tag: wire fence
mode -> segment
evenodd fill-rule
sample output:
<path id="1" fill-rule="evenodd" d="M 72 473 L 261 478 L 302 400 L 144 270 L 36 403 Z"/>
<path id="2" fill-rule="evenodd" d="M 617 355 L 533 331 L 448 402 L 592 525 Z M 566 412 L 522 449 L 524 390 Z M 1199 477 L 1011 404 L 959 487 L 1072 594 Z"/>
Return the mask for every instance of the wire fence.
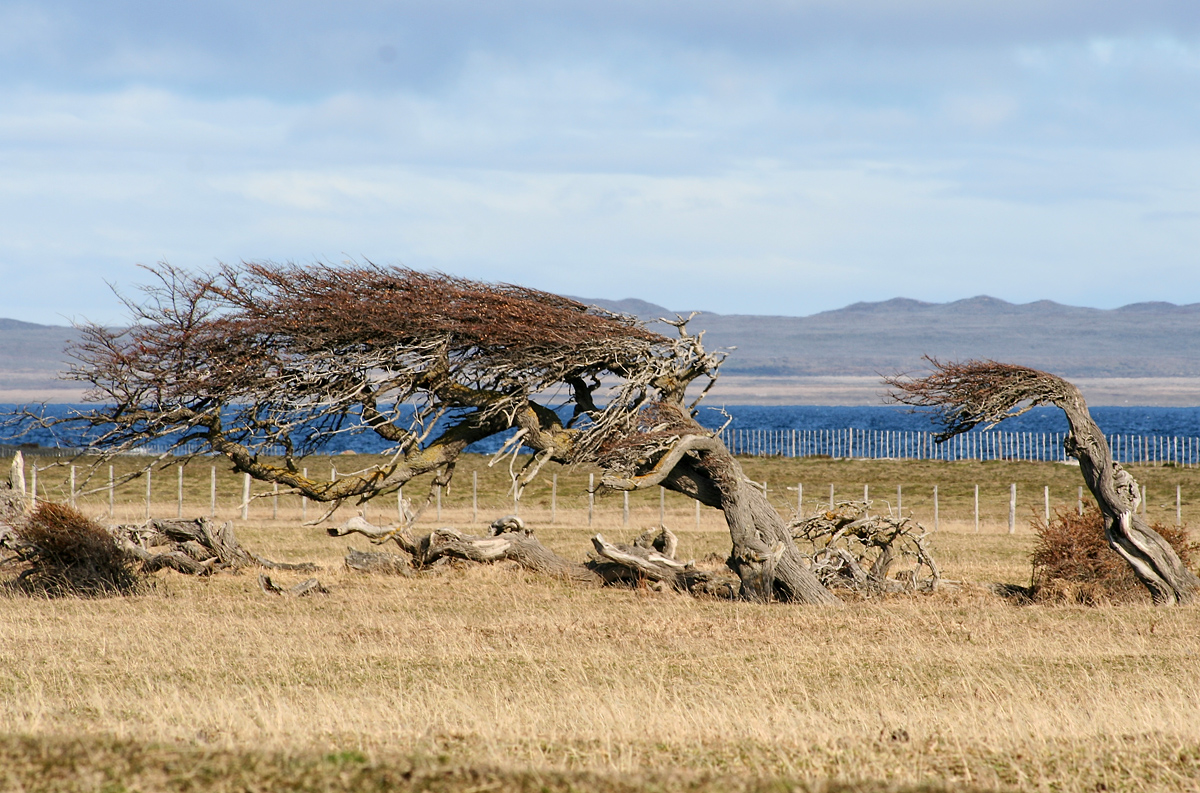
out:
<path id="1" fill-rule="evenodd" d="M 994 430 L 963 433 L 939 445 L 933 432 L 852 429 L 828 430 L 803 430 L 739 429 L 727 428 L 720 435 L 732 453 L 740 455 L 796 457 L 822 456 L 836 458 L 939 460 L 1015 460 L 1065 462 L 1070 459 L 1063 448 L 1064 432 L 1013 432 Z M 1105 436 L 1116 461 L 1125 464 L 1173 465 L 1193 468 L 1200 463 L 1200 437 L 1115 434 Z"/>
<path id="2" fill-rule="evenodd" d="M 975 431 L 961 434 L 939 444 L 933 432 L 855 429 L 851 428 L 824 430 L 725 428 L 719 436 L 734 455 L 762 456 L 916 460 L 1009 460 L 1066 462 L 1070 459 L 1063 448 L 1064 432 L 1043 432 Z M 1168 465 L 1183 467 L 1200 467 L 1200 437 L 1121 434 L 1105 436 L 1116 461 L 1123 464 Z M 86 449 L 0 445 L 0 456 L 8 456 L 20 450 L 27 456 L 72 457 L 86 453 Z M 175 449 L 165 442 L 147 444 L 139 450 L 140 454 L 181 456 L 205 452 L 203 444 L 197 441 Z M 283 456 L 283 447 L 271 447 L 260 452 L 269 456 Z"/>

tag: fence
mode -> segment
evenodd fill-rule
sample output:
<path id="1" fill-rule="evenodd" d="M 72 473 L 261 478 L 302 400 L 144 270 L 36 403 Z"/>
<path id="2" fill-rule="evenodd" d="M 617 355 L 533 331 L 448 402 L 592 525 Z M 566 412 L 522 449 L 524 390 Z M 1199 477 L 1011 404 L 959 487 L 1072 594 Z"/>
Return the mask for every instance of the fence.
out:
<path id="1" fill-rule="evenodd" d="M 719 435 L 732 453 L 742 455 L 795 457 L 822 456 L 837 458 L 928 460 L 1012 460 L 1065 462 L 1069 459 L 1063 447 L 1064 432 L 1041 432 L 975 431 L 961 434 L 938 445 L 933 432 L 853 429 L 824 430 L 772 429 L 726 429 Z M 1200 467 L 1200 437 L 1149 435 L 1115 434 L 1105 436 L 1116 461 L 1125 464 L 1172 465 L 1183 467 Z M 83 453 L 83 449 L 8 446 L 0 444 L 0 456 L 10 456 L 19 449 L 27 456 L 71 457 Z M 168 453 L 169 445 L 161 442 L 143 447 L 142 454 L 153 455 Z M 204 451 L 201 443 L 193 442 L 173 451 L 176 456 Z M 267 454 L 283 455 L 282 446 L 265 450 Z"/>
<path id="2" fill-rule="evenodd" d="M 975 431 L 958 435 L 941 444 L 936 443 L 933 432 L 849 429 L 828 430 L 725 429 L 720 435 L 732 454 L 793 457 L 824 456 L 839 458 L 936 460 L 1017 460 L 1065 462 L 1069 459 L 1063 448 L 1064 432 L 1041 432 Z M 1195 467 L 1200 464 L 1200 437 L 1115 434 L 1106 437 L 1116 462 Z"/>

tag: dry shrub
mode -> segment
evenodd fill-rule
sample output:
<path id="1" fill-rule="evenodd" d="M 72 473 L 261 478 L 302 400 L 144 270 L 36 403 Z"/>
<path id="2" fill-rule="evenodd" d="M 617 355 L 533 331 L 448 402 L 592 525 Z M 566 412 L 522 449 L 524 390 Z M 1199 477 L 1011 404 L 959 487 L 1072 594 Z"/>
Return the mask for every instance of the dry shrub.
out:
<path id="1" fill-rule="evenodd" d="M 1089 605 L 1143 599 L 1149 595 L 1129 566 L 1107 543 L 1103 516 L 1096 504 L 1089 504 L 1081 515 L 1069 510 L 1058 510 L 1048 523 L 1041 518 L 1035 518 L 1032 524 L 1038 538 L 1031 557 L 1033 570 L 1032 593 L 1035 600 L 1046 602 L 1071 602 Z M 1192 568 L 1200 553 L 1200 544 L 1191 541 L 1186 528 L 1155 523 L 1150 526 L 1170 544 L 1187 567 Z"/>
<path id="2" fill-rule="evenodd" d="M 16 588 L 29 592 L 51 596 L 106 596 L 132 593 L 136 590 L 139 580 L 131 560 L 106 529 L 69 506 L 42 501 L 16 533 L 23 545 L 22 554 L 29 567 L 17 578 Z"/>

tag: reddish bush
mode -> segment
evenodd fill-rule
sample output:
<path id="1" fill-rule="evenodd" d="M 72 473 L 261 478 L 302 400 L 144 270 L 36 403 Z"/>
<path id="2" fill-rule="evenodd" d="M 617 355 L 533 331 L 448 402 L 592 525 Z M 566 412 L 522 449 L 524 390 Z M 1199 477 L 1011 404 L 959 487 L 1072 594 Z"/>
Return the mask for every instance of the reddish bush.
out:
<path id="1" fill-rule="evenodd" d="M 42 501 L 16 533 L 23 546 L 22 555 L 28 565 L 17 581 L 18 588 L 31 592 L 53 596 L 101 596 L 131 593 L 137 588 L 138 579 L 130 558 L 106 529 L 69 506 Z"/>
<path id="2" fill-rule="evenodd" d="M 1128 601 L 1148 597 L 1148 593 L 1124 560 L 1107 545 L 1103 515 L 1094 504 L 1088 506 L 1082 516 L 1070 510 L 1059 510 L 1048 523 L 1038 517 L 1032 523 L 1038 538 L 1031 559 L 1033 568 L 1032 593 L 1036 601 L 1065 601 L 1092 605 L 1103 602 Z M 1186 528 L 1153 523 L 1151 527 L 1169 543 L 1190 569 L 1200 555 L 1200 544 L 1191 541 Z"/>

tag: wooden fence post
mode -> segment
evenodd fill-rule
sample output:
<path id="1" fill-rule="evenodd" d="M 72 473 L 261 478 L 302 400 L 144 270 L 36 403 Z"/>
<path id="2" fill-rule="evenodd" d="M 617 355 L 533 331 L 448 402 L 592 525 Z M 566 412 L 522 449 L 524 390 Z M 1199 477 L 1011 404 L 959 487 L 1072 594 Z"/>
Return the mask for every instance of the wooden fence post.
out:
<path id="1" fill-rule="evenodd" d="M 939 501 L 938 486 L 935 484 L 933 488 L 933 498 L 934 530 L 936 532 L 939 528 Z"/>
<path id="2" fill-rule="evenodd" d="M 1009 511 L 1008 516 L 1008 534 L 1015 534 L 1016 508 L 1016 486 L 1014 482 L 1010 487 Z"/>
<path id="3" fill-rule="evenodd" d="M 622 523 L 623 527 L 628 528 L 629 524 L 629 491 L 623 491 L 623 512 Z"/>
<path id="4" fill-rule="evenodd" d="M 1147 513 L 1147 490 L 1145 485 L 1142 485 L 1141 490 L 1141 513 L 1143 518 L 1145 518 Z"/>
<path id="5" fill-rule="evenodd" d="M 436 491 L 436 518 L 440 523 L 442 516 L 442 493 L 443 487 L 439 485 Z"/>
<path id="6" fill-rule="evenodd" d="M 899 483 L 897 486 L 897 516 L 899 517 L 902 511 L 902 487 Z"/>

